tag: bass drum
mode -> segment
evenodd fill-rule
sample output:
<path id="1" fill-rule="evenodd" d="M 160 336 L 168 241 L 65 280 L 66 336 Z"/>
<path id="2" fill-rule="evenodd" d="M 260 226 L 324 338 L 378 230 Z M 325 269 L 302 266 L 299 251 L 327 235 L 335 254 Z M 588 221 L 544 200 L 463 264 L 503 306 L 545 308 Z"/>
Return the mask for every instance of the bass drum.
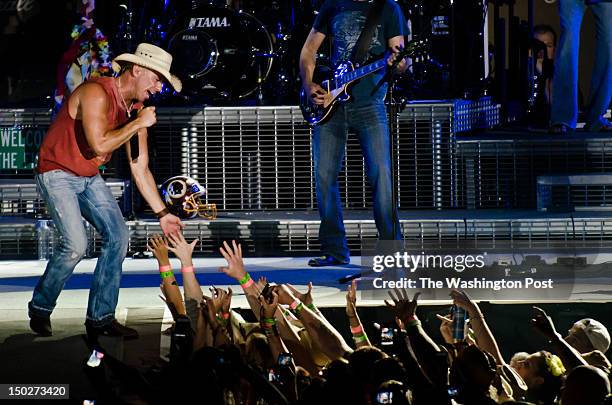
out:
<path id="1" fill-rule="evenodd" d="M 211 95 L 216 98 L 231 99 L 245 98 L 255 91 L 265 80 L 270 72 L 273 60 L 273 46 L 271 37 L 262 23 L 250 14 L 225 7 L 216 7 L 209 5 L 202 5 L 191 10 L 188 14 L 178 18 L 172 29 L 168 48 L 173 57 L 172 67 L 183 82 L 183 87 L 188 93 L 200 95 Z"/>

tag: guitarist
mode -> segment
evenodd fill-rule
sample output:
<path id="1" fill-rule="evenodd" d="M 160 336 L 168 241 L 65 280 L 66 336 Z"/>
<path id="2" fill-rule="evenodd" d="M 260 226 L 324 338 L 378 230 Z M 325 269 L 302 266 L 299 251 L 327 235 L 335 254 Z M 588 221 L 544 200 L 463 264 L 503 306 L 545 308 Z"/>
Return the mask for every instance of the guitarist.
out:
<path id="1" fill-rule="evenodd" d="M 340 104 L 329 120 L 316 126 L 313 131 L 313 155 L 318 209 L 321 220 L 319 235 L 322 256 L 309 260 L 308 265 L 315 267 L 349 264 L 350 256 L 345 234 L 337 179 L 342 166 L 348 130 L 353 130 L 357 134 L 365 160 L 367 178 L 373 192 L 375 220 L 380 240 L 399 240 L 401 236 L 397 215 L 393 215 L 392 192 L 392 180 L 389 151 L 390 139 L 384 99 L 388 85 L 376 86 L 385 72 L 381 70 L 362 79 L 352 87 L 351 99 Z M 317 51 L 327 36 L 331 37 L 331 61 L 334 66 L 340 61 L 362 62 L 383 57 L 387 49 L 391 51 L 388 61 L 389 65 L 393 62 L 398 51 L 404 44 L 404 36 L 408 34 L 406 21 L 397 3 L 392 0 L 326 0 L 319 12 L 302 49 L 300 57 L 300 71 L 304 89 L 316 105 L 325 103 L 327 91 L 313 81 Z M 408 67 L 403 59 L 398 66 L 398 70 L 403 71 Z M 366 37 L 368 23 L 370 35 Z M 363 30 L 365 35 L 360 39 Z"/>

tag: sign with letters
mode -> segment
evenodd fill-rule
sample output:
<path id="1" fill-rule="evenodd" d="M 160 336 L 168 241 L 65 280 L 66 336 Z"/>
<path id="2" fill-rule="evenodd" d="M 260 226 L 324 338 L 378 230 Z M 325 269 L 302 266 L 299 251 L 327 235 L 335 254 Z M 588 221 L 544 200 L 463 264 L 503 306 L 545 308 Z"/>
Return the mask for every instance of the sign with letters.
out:
<path id="1" fill-rule="evenodd" d="M 34 126 L 28 126 L 26 127 L 0 127 L 0 171 L 27 171 L 32 170 L 35 166 L 36 158 L 41 144 L 47 128 L 41 128 Z"/>

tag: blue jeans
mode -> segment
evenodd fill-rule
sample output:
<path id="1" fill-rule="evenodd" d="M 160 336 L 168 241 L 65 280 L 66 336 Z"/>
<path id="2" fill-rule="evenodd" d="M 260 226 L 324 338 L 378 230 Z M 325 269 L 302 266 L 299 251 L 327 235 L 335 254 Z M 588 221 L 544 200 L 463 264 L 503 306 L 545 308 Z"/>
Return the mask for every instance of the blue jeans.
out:
<path id="1" fill-rule="evenodd" d="M 578 112 L 578 63 L 581 25 L 586 7 L 584 0 L 558 0 L 561 28 L 560 38 L 555 57 L 555 70 L 553 82 L 551 117 L 551 124 L 564 124 L 572 128 L 576 127 Z M 602 117 L 609 105 L 612 97 L 612 3 L 603 2 L 589 6 L 595 18 L 596 32 L 595 62 L 590 85 L 589 96 L 586 103 L 586 130 L 598 131 L 604 122 Z"/>
<path id="2" fill-rule="evenodd" d="M 390 141 L 385 105 L 381 103 L 362 107 L 354 107 L 349 103 L 340 105 L 328 122 L 315 127 L 313 133 L 313 153 L 317 200 L 321 223 L 319 230 L 319 237 L 322 253 L 330 255 L 340 260 L 348 260 L 350 255 L 345 234 L 338 183 L 338 176 L 342 167 L 349 128 L 355 131 L 358 137 L 365 160 L 366 175 L 373 192 L 374 206 L 374 216 L 380 240 L 401 240 L 401 231 L 397 220 L 394 234 L 393 227 L 393 215 L 392 192 L 392 180 L 389 151 Z"/>
<path id="3" fill-rule="evenodd" d="M 82 217 L 91 223 L 102 237 L 103 243 L 101 254 L 97 261 L 90 290 L 87 313 L 87 322 L 93 326 L 103 326 L 113 321 L 118 298 L 123 261 L 126 255 L 129 240 L 127 227 L 117 203 L 100 175 L 89 177 L 80 177 L 61 170 L 54 170 L 36 175 L 36 180 L 55 226 L 61 236 L 59 245 L 48 263 L 45 271 L 38 282 L 29 305 L 30 314 L 41 316 L 49 316 L 55 307 L 57 298 L 75 267 L 85 255 L 88 241 Z"/>

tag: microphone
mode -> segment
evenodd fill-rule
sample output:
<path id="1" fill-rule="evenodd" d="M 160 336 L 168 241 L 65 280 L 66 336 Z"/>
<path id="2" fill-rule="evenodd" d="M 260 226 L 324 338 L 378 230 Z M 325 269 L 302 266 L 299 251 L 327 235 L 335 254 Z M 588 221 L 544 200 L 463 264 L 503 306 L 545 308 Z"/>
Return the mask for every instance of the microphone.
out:
<path id="1" fill-rule="evenodd" d="M 137 133 L 130 138 L 130 148 L 131 152 L 130 155 L 132 162 L 136 162 L 139 156 L 139 145 Z M 152 106 L 150 102 L 148 103 L 149 100 L 145 100 L 137 111 L 132 110 L 129 114 L 129 121 L 136 119 L 139 111 L 146 107 Z"/>
<path id="2" fill-rule="evenodd" d="M 134 134 L 130 139 L 130 148 L 131 154 L 130 152 L 130 157 L 133 162 L 136 162 L 139 156 L 139 145 L 138 134 Z M 134 120 L 137 115 L 138 114 L 131 110 L 130 115 L 130 120 Z"/>

